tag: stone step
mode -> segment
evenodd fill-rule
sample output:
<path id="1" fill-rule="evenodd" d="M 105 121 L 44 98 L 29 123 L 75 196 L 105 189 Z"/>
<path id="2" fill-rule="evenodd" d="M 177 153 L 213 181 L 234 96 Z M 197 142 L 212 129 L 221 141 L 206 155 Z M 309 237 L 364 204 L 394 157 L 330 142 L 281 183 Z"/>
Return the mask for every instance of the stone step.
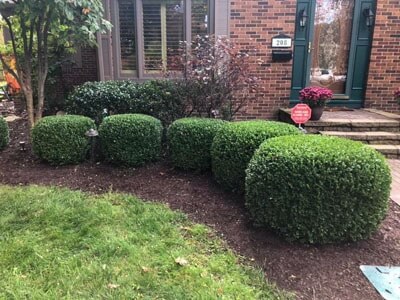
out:
<path id="1" fill-rule="evenodd" d="M 368 145 L 383 154 L 385 157 L 393 159 L 399 159 L 400 157 L 400 145 L 381 145 L 377 144 L 379 145 Z"/>
<path id="2" fill-rule="evenodd" d="M 319 121 L 309 121 L 303 125 L 309 133 L 317 133 L 321 131 L 333 131 L 356 132 L 376 131 L 395 132 L 400 132 L 400 119 L 391 118 L 387 115 L 383 115 L 368 111 L 362 111 L 365 115 L 365 117 L 359 115 L 356 117 L 352 117 L 350 112 L 337 112 L 334 114 L 329 112 L 325 113 Z M 290 117 L 290 109 L 280 109 L 279 114 L 279 120 L 294 124 Z M 342 114 L 342 119 L 340 116 Z"/>
<path id="3" fill-rule="evenodd" d="M 373 131 L 365 131 L 357 132 L 351 131 L 347 132 L 343 131 L 321 131 L 320 134 L 330 136 L 334 136 L 346 138 L 365 143 L 369 144 L 386 145 L 400 145 L 400 132 Z"/>

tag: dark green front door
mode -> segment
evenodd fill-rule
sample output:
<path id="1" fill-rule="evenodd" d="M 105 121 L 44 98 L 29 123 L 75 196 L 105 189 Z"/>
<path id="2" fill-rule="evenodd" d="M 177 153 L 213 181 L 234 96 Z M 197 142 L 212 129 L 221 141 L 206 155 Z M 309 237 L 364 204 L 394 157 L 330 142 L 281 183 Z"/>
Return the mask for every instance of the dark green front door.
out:
<path id="1" fill-rule="evenodd" d="M 330 88 L 334 93 L 334 99 L 328 104 L 334 106 L 344 106 L 358 108 L 363 106 L 367 78 L 373 27 L 373 18 L 368 16 L 375 13 L 375 0 L 297 0 L 296 27 L 294 42 L 294 53 L 292 85 L 290 99 L 291 104 L 298 102 L 298 94 L 301 89 L 307 86 L 320 86 Z"/>

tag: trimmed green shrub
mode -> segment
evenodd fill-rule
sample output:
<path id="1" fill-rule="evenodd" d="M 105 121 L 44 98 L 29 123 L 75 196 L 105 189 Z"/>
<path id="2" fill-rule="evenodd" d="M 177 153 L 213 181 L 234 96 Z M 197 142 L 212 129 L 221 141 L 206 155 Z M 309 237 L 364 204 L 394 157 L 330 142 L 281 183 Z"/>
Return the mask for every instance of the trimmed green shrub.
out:
<path id="1" fill-rule="evenodd" d="M 72 93 L 70 93 L 67 99 L 65 108 L 68 113 L 82 115 L 89 117 L 95 120 L 98 125 L 109 112 L 118 113 L 126 113 L 129 109 L 129 101 L 135 97 L 136 93 L 137 84 L 130 81 L 104 81 L 102 82 L 87 82 L 80 86 L 76 87 Z"/>
<path id="2" fill-rule="evenodd" d="M 387 212 L 391 181 L 390 170 L 383 156 L 376 151 L 361 143 L 338 138 L 318 136 L 303 135 L 282 137 L 271 139 L 261 145 L 250 162 L 247 170 L 246 185 L 246 205 L 255 224 L 271 228 L 290 240 L 297 240 L 303 242 L 320 244 L 347 241 L 353 241 L 369 237 L 378 227 Z"/>
<path id="3" fill-rule="evenodd" d="M 9 143 L 9 130 L 8 125 L 5 119 L 1 117 L 0 118 L 0 150 L 3 150 Z"/>
<path id="4" fill-rule="evenodd" d="M 211 165 L 211 146 L 214 138 L 219 129 L 226 123 L 221 120 L 205 118 L 185 118 L 175 121 L 168 129 L 167 136 L 171 161 L 174 166 L 186 170 L 191 169 L 199 171 L 210 169 Z"/>
<path id="5" fill-rule="evenodd" d="M 54 165 L 77 164 L 85 159 L 90 146 L 89 141 L 85 134 L 90 128 L 96 128 L 94 121 L 87 117 L 74 115 L 67 115 L 63 116 L 49 116 L 42 119 L 36 124 L 32 130 L 32 144 L 34 153 L 41 159 Z"/>
<path id="6" fill-rule="evenodd" d="M 143 165 L 147 162 L 156 160 L 160 157 L 162 132 L 163 128 L 160 120 L 150 116 L 139 114 L 124 114 L 120 115 L 115 115 L 105 118 L 99 128 L 99 134 L 103 153 L 107 161 L 118 165 L 137 166 Z"/>
<path id="7" fill-rule="evenodd" d="M 76 88 L 69 96 L 66 102 L 66 110 L 68 113 L 84 115 L 93 118 L 97 124 L 101 123 L 102 119 L 110 113 L 115 114 L 138 113 L 150 115 L 161 120 L 166 125 L 170 124 L 176 119 L 184 117 L 186 113 L 186 107 L 183 100 L 184 86 L 179 81 L 165 80 L 154 80 L 139 84 L 131 81 L 116 81 L 94 82 L 88 82 Z"/>
<path id="8" fill-rule="evenodd" d="M 225 188 L 232 191 L 240 193 L 244 193 L 245 177 L 245 171 L 249 162 L 255 151 L 259 147 L 261 143 L 270 138 L 279 136 L 300 134 L 300 132 L 295 126 L 280 122 L 256 120 L 257 121 L 247 121 L 231 123 L 223 127 L 216 135 L 212 145 L 211 156 L 212 154 L 212 169 L 215 179 L 219 183 Z"/>

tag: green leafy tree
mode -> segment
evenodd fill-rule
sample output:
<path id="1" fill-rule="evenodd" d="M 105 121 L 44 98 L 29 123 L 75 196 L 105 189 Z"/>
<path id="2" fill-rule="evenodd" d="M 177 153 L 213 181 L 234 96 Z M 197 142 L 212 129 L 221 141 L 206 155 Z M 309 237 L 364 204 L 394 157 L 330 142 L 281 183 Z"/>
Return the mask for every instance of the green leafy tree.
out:
<path id="1" fill-rule="evenodd" d="M 101 0 L 0 0 L 0 12 L 10 33 L 10 51 L 0 53 L 0 58 L 6 70 L 16 78 L 20 85 L 26 101 L 29 123 L 31 127 L 41 119 L 44 106 L 45 94 L 45 85 L 49 70 L 49 53 L 50 41 L 54 39 L 57 43 L 72 46 L 96 46 L 96 32 L 103 32 L 111 27 L 110 23 L 103 18 L 103 8 Z M 16 70 L 14 71 L 7 62 L 7 56 L 10 52 L 16 60 Z"/>

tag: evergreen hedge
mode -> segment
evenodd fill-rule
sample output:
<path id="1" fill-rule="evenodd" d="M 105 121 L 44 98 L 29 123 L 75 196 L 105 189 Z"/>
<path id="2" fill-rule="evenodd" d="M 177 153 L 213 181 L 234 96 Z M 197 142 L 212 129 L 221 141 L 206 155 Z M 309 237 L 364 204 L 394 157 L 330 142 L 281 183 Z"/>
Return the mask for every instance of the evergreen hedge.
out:
<path id="1" fill-rule="evenodd" d="M 181 96 L 185 89 L 183 84 L 179 81 L 167 80 L 152 80 L 144 83 L 138 83 L 131 81 L 114 81 L 88 82 L 75 88 L 68 96 L 65 107 L 67 112 L 73 114 L 85 115 L 95 120 L 97 124 L 100 124 L 104 117 L 110 114 L 123 114 L 136 113 L 150 115 L 161 120 L 164 125 L 169 125 L 175 120 L 184 117 L 186 113 L 186 107 Z"/>
<path id="2" fill-rule="evenodd" d="M 285 135 L 296 135 L 301 133 L 295 126 L 285 123 L 270 121 L 257 120 L 255 121 L 247 121 L 230 123 L 223 127 L 217 134 L 214 139 L 211 152 L 212 158 L 212 169 L 215 179 L 219 183 L 225 188 L 232 191 L 240 193 L 244 193 L 245 177 L 245 171 L 249 162 L 255 151 L 259 147 L 261 143 L 270 138 Z"/>
<path id="3" fill-rule="evenodd" d="M 168 128 L 167 137 L 168 141 L 170 158 L 172 163 L 175 167 L 181 168 L 187 170 L 191 169 L 198 171 L 203 171 L 211 168 L 211 145 L 216 134 L 225 123 L 224 121 L 215 119 L 203 118 L 184 118 L 176 121 Z"/>
<path id="4" fill-rule="evenodd" d="M 246 205 L 256 225 L 266 226 L 273 229 L 290 240 L 297 240 L 302 242 L 319 244 L 358 240 L 366 238 L 376 231 L 380 223 L 384 218 L 388 209 L 391 179 L 390 170 L 384 157 L 376 151 L 361 143 L 339 138 L 318 136 L 303 135 L 274 138 L 263 143 L 250 162 L 247 170 L 246 185 Z"/>
<path id="5" fill-rule="evenodd" d="M 135 166 L 140 166 L 150 161 L 154 161 L 159 158 L 161 150 L 162 126 L 161 121 L 151 116 L 139 114 L 122 114 L 110 116 L 105 118 L 99 128 L 99 134 L 103 153 L 107 161 L 118 165 Z"/>
<path id="6" fill-rule="evenodd" d="M 0 150 L 3 150 L 9 143 L 9 130 L 8 125 L 5 119 L 1 117 L 0 118 Z"/>
<path id="7" fill-rule="evenodd" d="M 36 124 L 32 130 L 32 144 L 34 153 L 43 160 L 48 162 L 53 165 L 75 164 L 81 162 L 85 159 L 90 146 L 89 141 L 85 134 L 90 128 L 96 128 L 94 121 L 87 117 L 72 115 L 66 115 L 64 116 L 49 116 L 42 119 Z"/>

